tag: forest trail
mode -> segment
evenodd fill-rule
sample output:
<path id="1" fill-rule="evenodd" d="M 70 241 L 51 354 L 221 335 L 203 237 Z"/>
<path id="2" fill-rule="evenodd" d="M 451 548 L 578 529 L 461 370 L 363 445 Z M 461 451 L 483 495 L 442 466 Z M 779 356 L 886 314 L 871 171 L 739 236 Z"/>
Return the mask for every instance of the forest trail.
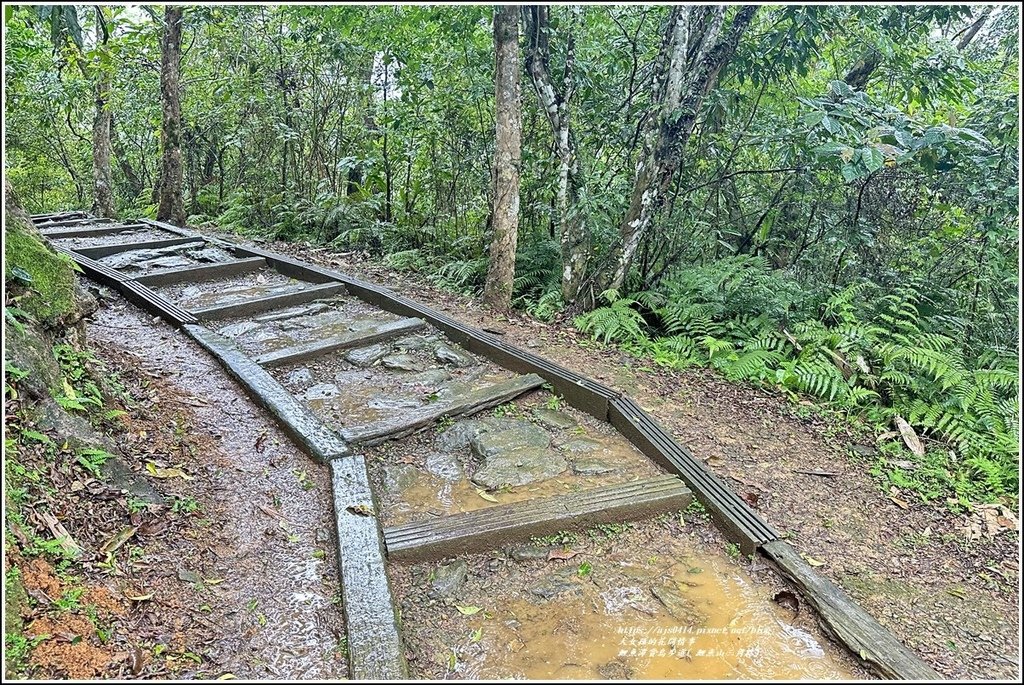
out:
<path id="1" fill-rule="evenodd" d="M 676 477 L 659 476 L 659 469 L 617 432 L 541 387 L 544 380 L 532 374 L 515 374 L 462 348 L 423 319 L 389 313 L 355 297 L 326 273 L 272 253 L 243 249 L 151 222 L 125 226 L 68 218 L 36 222 L 57 247 L 72 251 L 87 269 L 183 327 L 173 335 L 209 351 L 276 417 L 307 452 L 330 464 L 334 513 L 298 513 L 305 522 L 335 520 L 350 672 L 355 677 L 449 676 L 490 677 L 672 677 L 683 655 L 701 655 L 688 667 L 691 677 L 847 677 L 859 671 L 839 654 L 827 654 L 811 626 L 796 626 L 801 601 L 790 593 L 765 594 L 752 577 L 772 575 L 759 560 L 739 576 L 721 556 L 683 543 L 687 519 L 665 515 L 686 508 L 692 495 Z M 329 609 L 322 593 L 297 591 L 306 606 L 260 611 L 261 625 L 298 626 Z M 330 641 L 316 637 L 276 653 L 267 673 L 309 671 L 308 652 Z M 745 488 L 743 501 L 762 510 L 775 492 L 730 468 L 721 470 Z M 658 651 L 639 651 L 628 641 L 642 630 L 658 631 Z M 794 473 L 814 478 L 840 477 L 804 460 L 787 464 Z M 304 564 L 306 582 L 319 580 L 315 562 L 300 559 L 278 565 L 289 576 Z M 646 407 L 666 407 L 640 386 L 629 388 Z M 553 630 L 566 636 L 553 654 L 540 637 Z M 522 653 L 513 666 L 497 657 L 512 643 Z M 160 349 L 140 334 L 130 355 Z M 102 324 L 122 330 L 148 326 L 138 315 L 135 322 Z M 581 616 L 572 626 L 551 625 L 568 611 Z M 793 454 L 799 435 L 788 433 L 784 445 Z M 316 478 L 297 478 L 302 489 L 317 488 Z M 246 494 L 231 510 L 251 508 L 253 500 Z M 405 623 L 388 619 L 393 600 Z M 288 542 L 303 538 L 283 524 Z M 275 586 L 287 587 L 297 580 L 284 576 Z M 630 628 L 632 611 L 646 618 Z M 661 551 L 644 560 L 644 549 Z"/>
<path id="2" fill-rule="evenodd" d="M 571 406 L 536 374 L 512 372 L 460 346 L 426 321 L 377 308 L 303 263 L 198 237 L 161 224 L 123 225 L 67 218 L 36 220 L 43 234 L 98 278 L 180 326 L 176 331 L 109 293 L 89 328 L 110 364 L 136 363 L 163 376 L 169 393 L 195 409 L 188 425 L 209 443 L 189 464 L 161 454 L 150 474 L 205 474 L 201 483 L 190 481 L 215 534 L 202 538 L 200 560 L 177 559 L 176 578 L 194 591 L 214 591 L 199 612 L 243 619 L 251 650 L 232 661 L 234 630 L 190 648 L 207 675 L 208 659 L 232 675 L 306 676 L 338 674 L 337 656 L 347 653 L 350 677 L 639 677 L 815 677 L 842 678 L 865 673 L 822 635 L 809 614 L 778 600 L 781 584 L 760 582 L 737 564 L 739 547 L 719 543 L 683 482 L 665 473 L 608 424 Z M 327 466 L 294 464 L 295 452 L 240 395 L 231 377 L 276 417 L 293 442 Z M 323 569 L 327 522 L 333 521 L 339 579 Z M 264 462 L 269 440 L 286 453 Z M 157 612 L 148 615 L 152 625 L 168 619 Z M 518 658 L 502 660 L 511 643 Z M 335 512 L 324 511 L 326 490 Z M 561 634 L 558 647 L 544 635 Z"/>
<path id="3" fill-rule="evenodd" d="M 504 339 L 628 393 L 740 493 L 769 522 L 788 533 L 794 547 L 822 564 L 817 570 L 840 585 L 886 627 L 947 678 L 1016 679 L 1019 675 L 1019 549 L 1016 535 L 984 526 L 985 509 L 967 515 L 953 513 L 941 503 L 910 502 L 884 491 L 870 472 L 875 446 L 871 437 L 855 436 L 816 414 L 809 405 L 792 405 L 778 395 L 730 383 L 708 370 L 667 371 L 611 347 L 596 346 L 567 325 L 546 324 L 520 312 L 496 317 L 474 298 L 442 290 L 415 274 L 397 271 L 360 255 L 280 241 L 263 246 L 400 290 L 467 324 L 502 333 Z"/>

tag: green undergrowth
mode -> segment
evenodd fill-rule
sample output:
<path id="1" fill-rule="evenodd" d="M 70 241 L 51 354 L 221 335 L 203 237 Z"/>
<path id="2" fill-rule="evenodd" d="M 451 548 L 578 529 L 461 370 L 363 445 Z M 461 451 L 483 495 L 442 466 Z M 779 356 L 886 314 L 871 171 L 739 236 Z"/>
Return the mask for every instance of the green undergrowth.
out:
<path id="1" fill-rule="evenodd" d="M 1019 377 L 1016 351 L 990 346 L 980 352 L 965 343 L 972 331 L 948 311 L 940 293 L 931 293 L 923 282 L 883 290 L 862 282 L 831 292 L 807 292 L 754 258 L 743 257 L 685 270 L 659 289 L 624 297 L 613 291 L 603 293 L 606 305 L 576 318 L 577 327 L 598 341 L 614 344 L 658 366 L 677 369 L 712 367 L 729 380 L 773 388 L 797 403 L 808 398 L 834 418 L 884 434 L 878 459 L 868 467 L 884 484 L 914 493 L 927 501 L 949 498 L 962 502 L 1016 501 L 1019 478 Z M 905 448 L 896 427 L 897 416 L 905 419 L 922 439 L 926 454 L 918 457 Z"/>

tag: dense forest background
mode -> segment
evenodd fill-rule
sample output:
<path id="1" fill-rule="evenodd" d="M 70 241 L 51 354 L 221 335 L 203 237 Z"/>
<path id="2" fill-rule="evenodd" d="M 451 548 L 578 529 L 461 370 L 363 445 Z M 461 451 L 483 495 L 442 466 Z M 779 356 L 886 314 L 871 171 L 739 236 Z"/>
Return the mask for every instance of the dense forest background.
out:
<path id="1" fill-rule="evenodd" d="M 637 5 L 524 7 L 508 16 L 519 40 L 520 187 L 512 305 L 545 320 L 560 319 L 667 367 L 711 366 L 733 380 L 765 384 L 841 411 L 854 423 L 892 434 L 870 465 L 886 483 L 932 499 L 966 502 L 1016 496 L 1019 480 L 1019 70 L 1019 8 L 1012 6 L 771 6 L 692 9 Z M 169 216 L 196 226 L 212 223 L 253 236 L 309 241 L 382 258 L 394 269 L 418 271 L 443 287 L 480 294 L 487 279 L 495 203 L 495 9 L 487 6 L 187 6 L 183 8 L 84 6 L 5 6 L 5 172 L 30 213 L 92 207 L 99 214 Z"/>

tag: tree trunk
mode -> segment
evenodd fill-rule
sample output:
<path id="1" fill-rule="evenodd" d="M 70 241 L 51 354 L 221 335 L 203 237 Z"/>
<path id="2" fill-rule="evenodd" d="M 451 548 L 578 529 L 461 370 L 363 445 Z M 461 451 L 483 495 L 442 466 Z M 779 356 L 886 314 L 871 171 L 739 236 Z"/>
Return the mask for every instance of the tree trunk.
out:
<path id="1" fill-rule="evenodd" d="M 109 105 L 112 78 L 110 71 L 101 65 L 97 69 L 94 76 L 95 109 L 92 134 L 93 156 L 93 196 L 92 213 L 97 216 L 111 218 L 115 217 L 111 163 L 112 152 L 111 127 L 111 113 Z M 106 53 L 109 35 L 104 24 L 105 18 L 98 14 L 96 31 L 98 48 Z M 97 7 L 97 12 L 103 11 Z"/>
<path id="2" fill-rule="evenodd" d="M 556 86 L 550 71 L 550 52 L 549 41 L 550 21 L 549 6 L 522 7 L 527 40 L 525 63 L 540 104 L 548 119 L 553 133 L 558 166 L 558 179 L 555 203 L 555 224 L 558 228 L 562 266 L 561 288 L 563 300 L 567 305 L 573 303 L 578 295 L 586 273 L 589 248 L 589 241 L 578 205 L 579 173 L 575 141 L 570 128 L 569 106 L 573 93 L 573 72 L 575 57 L 575 46 L 572 34 L 568 35 L 561 92 Z"/>
<path id="3" fill-rule="evenodd" d="M 111 86 L 109 73 L 101 68 L 94 85 L 95 99 L 95 110 L 92 135 L 93 151 L 93 198 L 92 213 L 97 216 L 111 218 L 115 217 L 111 163 L 112 152 L 111 129 L 111 113 L 109 107 L 109 99 Z"/>
<path id="4" fill-rule="evenodd" d="M 181 115 L 180 69 L 183 11 L 181 7 L 167 6 L 165 10 L 163 35 L 161 41 L 161 82 L 162 124 L 161 139 L 162 159 L 157 219 L 177 225 L 185 225 L 182 184 L 183 176 L 181 145 L 182 130 Z"/>
<path id="5" fill-rule="evenodd" d="M 630 206 L 620 224 L 620 241 L 612 256 L 612 260 L 597 277 L 601 289 L 621 289 L 638 248 L 663 204 L 674 174 L 680 164 L 688 140 L 692 133 L 704 98 L 715 84 L 722 68 L 734 54 L 740 38 L 751 22 L 757 10 L 756 6 L 739 7 L 728 31 L 723 35 L 722 31 L 726 10 L 725 5 L 709 6 L 673 6 L 655 68 L 652 99 L 653 106 L 644 129 L 642 150 L 638 160 Z"/>
<path id="6" fill-rule="evenodd" d="M 510 307 L 515 268 L 519 213 L 519 195 L 521 148 L 521 121 L 518 42 L 518 7 L 503 5 L 496 10 L 494 20 L 494 36 L 496 60 L 495 77 L 496 145 L 493 176 L 494 186 L 492 214 L 494 232 L 490 250 L 489 266 L 484 293 L 484 301 L 494 309 L 504 311 Z"/>

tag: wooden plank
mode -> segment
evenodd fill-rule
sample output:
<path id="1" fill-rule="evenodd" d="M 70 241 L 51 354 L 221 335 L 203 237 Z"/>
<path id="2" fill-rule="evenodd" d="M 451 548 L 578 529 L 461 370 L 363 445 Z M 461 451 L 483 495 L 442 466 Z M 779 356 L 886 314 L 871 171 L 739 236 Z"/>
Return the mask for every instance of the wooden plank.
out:
<path id="1" fill-rule="evenodd" d="M 676 476 L 660 476 L 650 479 L 600 487 L 586 491 L 537 500 L 494 506 L 484 509 L 387 528 L 384 533 L 386 545 L 390 558 L 405 561 L 421 561 L 490 550 L 514 542 L 524 541 L 536 536 L 552 535 L 560 531 L 586 528 L 604 523 L 633 521 L 686 508 L 693 499 L 689 490 Z"/>
<path id="2" fill-rule="evenodd" d="M 447 401 L 439 401 L 421 408 L 403 412 L 398 422 L 386 421 L 341 429 L 340 433 L 346 441 L 353 444 L 374 445 L 389 440 L 406 436 L 431 425 L 444 416 L 454 417 L 462 415 L 468 415 L 507 402 L 524 393 L 544 385 L 544 379 L 534 374 L 528 374 L 472 391 Z"/>
<path id="3" fill-rule="evenodd" d="M 68 226 L 83 226 L 93 224 L 114 224 L 113 220 L 105 218 L 87 217 L 77 219 L 60 219 L 41 221 L 37 223 L 37 227 L 41 229 L 46 228 L 54 228 Z"/>
<path id="4" fill-rule="evenodd" d="M 127 251 L 139 250 L 156 249 L 194 243 L 205 243 L 205 239 L 198 237 L 182 237 L 171 239 L 130 243 L 124 243 L 87 248 L 77 249 L 76 252 L 92 259 L 97 259 Z"/>
<path id="5" fill-rule="evenodd" d="M 216 357 L 231 375 L 238 380 L 251 396 L 275 417 L 288 435 L 304 446 L 312 456 L 323 461 L 329 461 L 349 454 L 349 450 L 337 433 L 326 426 L 300 401 L 279 384 L 268 372 L 239 350 L 233 342 L 201 325 L 191 324 L 182 326 L 186 333 L 204 348 Z"/>
<path id="6" fill-rule="evenodd" d="M 775 541 L 762 545 L 762 552 L 773 561 L 818 613 L 822 626 L 874 671 L 885 678 L 912 681 L 938 681 L 944 678 L 917 656 L 848 596 L 844 591 L 805 562 L 791 545 L 783 541 Z"/>
<path id="7" fill-rule="evenodd" d="M 40 233 L 45 237 L 51 239 L 58 239 L 78 237 L 88 237 L 110 235 L 122 232 L 128 232 L 143 229 L 151 228 L 143 224 L 117 224 L 119 225 L 105 226 L 98 228 L 74 228 L 70 229 L 60 228 L 50 228 L 44 227 L 40 229 Z"/>
<path id="8" fill-rule="evenodd" d="M 334 295 L 345 293 L 345 286 L 340 283 L 328 283 L 292 291 L 261 297 L 235 301 L 215 306 L 195 310 L 191 312 L 201 321 L 206 321 L 246 316 L 282 307 L 291 306 Z"/>
<path id="9" fill-rule="evenodd" d="M 308 359 L 335 351 L 365 346 L 414 332 L 427 325 L 421 318 L 407 318 L 377 325 L 367 329 L 351 332 L 324 340 L 317 340 L 271 352 L 257 357 L 256 362 L 266 367 L 273 367 Z"/>
<path id="10" fill-rule="evenodd" d="M 266 266 L 266 261 L 262 258 L 246 258 L 227 262 L 223 262 L 193 267 L 184 267 L 164 270 L 137 276 L 131 280 L 150 286 L 163 286 L 178 283 L 184 281 L 199 281 L 243 274 L 258 270 Z"/>
<path id="11" fill-rule="evenodd" d="M 400 631 L 400 621 L 394 603 L 385 568 L 386 561 L 374 499 L 363 455 L 355 455 L 330 462 L 338 548 L 337 553 L 348 651 L 350 678 L 360 681 L 403 679 L 408 677 Z"/>

